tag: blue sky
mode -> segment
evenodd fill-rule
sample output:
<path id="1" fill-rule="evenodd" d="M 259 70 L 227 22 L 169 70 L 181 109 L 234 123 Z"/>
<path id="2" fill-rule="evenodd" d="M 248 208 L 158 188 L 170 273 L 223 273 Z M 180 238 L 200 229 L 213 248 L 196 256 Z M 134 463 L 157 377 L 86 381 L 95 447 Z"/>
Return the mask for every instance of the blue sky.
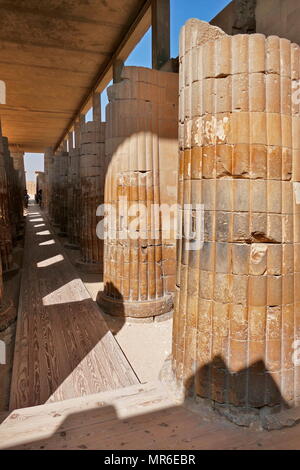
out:
<path id="1" fill-rule="evenodd" d="M 198 18 L 205 21 L 209 21 L 217 15 L 232 0 L 171 0 L 171 57 L 178 57 L 178 52 L 179 34 L 182 26 L 189 18 Z M 126 65 L 137 66 L 151 67 L 151 28 L 134 50 L 126 61 Z M 32 182 L 35 178 L 35 171 L 43 171 L 43 154 L 28 154 L 25 155 L 25 168 L 27 172 L 27 179 Z M 106 90 L 102 93 L 102 120 L 105 120 L 105 107 L 107 103 L 107 95 Z M 86 120 L 91 120 L 91 111 L 86 116 Z"/>

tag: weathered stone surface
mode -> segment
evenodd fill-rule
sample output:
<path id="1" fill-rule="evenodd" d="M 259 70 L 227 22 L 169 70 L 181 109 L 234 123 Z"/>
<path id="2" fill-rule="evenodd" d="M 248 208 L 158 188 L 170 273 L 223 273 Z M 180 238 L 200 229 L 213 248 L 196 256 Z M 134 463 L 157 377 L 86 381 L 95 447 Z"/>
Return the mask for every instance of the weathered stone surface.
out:
<path id="1" fill-rule="evenodd" d="M 122 81 L 109 88 L 108 93 L 106 146 L 107 168 L 105 190 L 105 202 L 116 206 L 126 199 L 127 207 L 123 205 L 123 212 L 117 212 L 116 233 L 105 240 L 104 265 L 104 275 L 105 291 L 98 296 L 98 303 L 109 313 L 120 316 L 146 317 L 159 315 L 172 310 L 172 299 L 170 295 L 175 289 L 175 234 L 174 230 L 176 214 L 172 213 L 172 205 L 176 204 L 177 192 L 177 110 L 178 78 L 177 74 L 135 67 L 124 67 Z M 160 217 L 156 219 L 152 208 L 152 204 L 165 204 L 168 210 L 171 206 L 171 230 L 164 226 Z M 136 210 L 138 204 L 145 210 L 139 224 L 133 229 L 131 225 L 139 214 Z M 132 237 L 133 231 L 136 236 Z"/>
<path id="2" fill-rule="evenodd" d="M 23 195 L 19 181 L 19 175 L 17 171 L 14 167 L 13 159 L 11 157 L 7 138 L 3 137 L 2 138 L 1 127 L 0 125 L 0 249 L 2 261 L 2 266 L 4 271 L 10 271 L 14 268 L 13 264 L 12 253 L 13 245 L 16 241 L 21 220 L 21 216 L 23 207 Z"/>
<path id="3" fill-rule="evenodd" d="M 44 208 L 44 196 L 46 188 L 46 177 L 45 172 L 38 171 L 37 173 L 36 171 L 36 193 L 38 194 L 39 191 L 42 191 L 42 199 L 40 205 L 41 203 L 41 208 Z"/>
<path id="4" fill-rule="evenodd" d="M 69 156 L 68 167 L 68 187 L 67 192 L 68 204 L 67 227 L 68 243 L 65 245 L 74 248 L 79 248 L 80 240 L 79 242 L 80 228 L 80 134 L 80 123 L 78 120 L 75 124 L 74 133 L 70 131 L 68 138 L 68 152 Z"/>
<path id="5" fill-rule="evenodd" d="M 97 237 L 96 229 L 97 227 L 97 218 L 96 214 L 98 206 L 104 203 L 105 160 L 105 130 L 106 124 L 96 120 L 81 124 L 80 150 L 79 167 L 79 181 L 80 185 L 79 198 L 80 230 L 79 234 L 80 250 L 81 255 L 77 265 L 82 270 L 89 273 L 103 273 L 103 240 Z"/>
<path id="6" fill-rule="evenodd" d="M 53 152 L 51 148 L 47 148 L 44 154 L 44 162 L 45 182 L 45 186 L 43 196 L 43 207 L 47 214 L 52 220 L 52 197 L 53 193 L 52 189 L 53 181 Z"/>
<path id="7" fill-rule="evenodd" d="M 190 20 L 181 32 L 180 77 L 180 131 L 183 137 L 179 140 L 181 159 L 179 179 L 180 203 L 196 201 L 191 189 L 197 180 L 197 202 L 204 204 L 204 247 L 196 253 L 187 252 L 187 240 L 183 237 L 178 247 L 177 298 L 175 312 L 173 340 L 173 368 L 178 380 L 188 387 L 193 386 L 197 395 L 219 403 L 249 408 L 277 405 L 284 402 L 292 406 L 298 402 L 300 390 L 299 373 L 293 361 L 293 342 L 298 339 L 299 329 L 297 316 L 299 283 L 298 267 L 296 263 L 299 220 L 299 212 L 293 196 L 293 180 L 298 177 L 298 159 L 291 157 L 299 148 L 298 128 L 299 112 L 292 104 L 292 75 L 298 75 L 299 63 L 295 64 L 295 50 L 299 48 L 285 39 L 265 37 L 261 34 L 213 37 L 205 32 L 204 39 L 208 41 L 191 41 L 208 28 L 196 20 Z M 190 57 L 198 57 L 197 76 L 193 71 Z M 192 86 L 193 106 L 189 106 Z"/>

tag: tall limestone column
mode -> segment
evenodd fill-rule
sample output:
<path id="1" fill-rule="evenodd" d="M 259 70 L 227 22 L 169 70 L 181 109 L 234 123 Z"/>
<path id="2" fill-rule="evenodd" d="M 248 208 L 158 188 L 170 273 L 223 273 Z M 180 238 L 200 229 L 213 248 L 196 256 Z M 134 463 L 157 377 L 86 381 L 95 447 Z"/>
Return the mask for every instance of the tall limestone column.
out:
<path id="1" fill-rule="evenodd" d="M 16 171 L 18 175 L 18 177 L 20 184 L 21 189 L 23 193 L 26 188 L 25 170 L 24 163 L 24 153 L 20 148 L 19 146 L 13 145 L 9 145 L 10 154 L 13 160 L 13 164 Z"/>
<path id="2" fill-rule="evenodd" d="M 159 216 L 153 207 L 154 203 L 158 208 L 163 202 L 168 209 L 176 203 L 177 193 L 178 152 L 177 147 L 178 132 L 177 125 L 178 74 L 135 67 L 124 67 L 121 81 L 108 89 L 109 102 L 106 113 L 107 128 L 106 145 L 107 169 L 105 187 L 105 203 L 111 205 L 116 210 L 116 223 L 114 229 L 105 240 L 104 263 L 104 292 L 99 292 L 97 301 L 106 313 L 118 316 L 141 317 L 153 317 L 171 311 L 173 306 L 173 292 L 175 288 L 175 268 L 176 264 L 175 231 L 164 227 L 162 221 L 169 221 L 168 214 L 165 218 Z M 135 220 L 140 213 L 141 217 L 140 224 L 136 224 Z M 175 223 L 175 215 L 171 212 L 171 222 Z"/>
<path id="3" fill-rule="evenodd" d="M 0 126 L 0 250 L 1 254 L 2 264 L 3 271 L 8 271 L 13 267 L 12 248 L 13 250 L 11 224 L 9 206 L 8 181 L 6 171 L 5 158 L 4 151 L 5 147 L 4 144 L 4 140 L 1 133 L 1 124 Z"/>
<path id="4" fill-rule="evenodd" d="M 69 161 L 68 184 L 68 226 L 67 230 L 68 238 L 68 242 L 64 245 L 68 248 L 75 249 L 79 249 L 80 219 L 80 206 L 81 202 L 80 193 L 81 195 L 80 186 L 80 150 L 81 126 L 85 117 L 81 115 L 81 120 L 76 121 L 74 127 L 74 132 L 70 132 L 68 136 Z"/>
<path id="5" fill-rule="evenodd" d="M 8 206 L 10 227 L 13 244 L 15 244 L 17 237 L 17 230 L 19 219 L 20 212 L 19 205 L 20 202 L 19 197 L 18 184 L 18 180 L 16 172 L 14 168 L 13 160 L 10 153 L 8 139 L 7 137 L 3 137 L 3 145 L 4 161 L 7 180 L 8 198 Z"/>
<path id="6" fill-rule="evenodd" d="M 46 212 L 50 215 L 50 207 L 51 191 L 51 167 L 53 158 L 52 155 L 52 148 L 48 147 L 50 148 L 47 148 L 44 154 L 44 162 L 45 182 L 45 186 L 43 196 L 43 207 Z"/>
<path id="7" fill-rule="evenodd" d="M 65 140 L 62 145 L 56 151 L 53 156 L 52 181 L 51 216 L 53 225 L 59 229 L 59 235 L 66 236 L 67 224 L 67 191 L 68 169 L 68 154 Z"/>
<path id="8" fill-rule="evenodd" d="M 17 190 L 16 195 L 16 200 L 18 216 L 18 226 L 22 225 L 24 222 L 23 216 L 24 196 L 24 192 L 26 188 L 26 183 L 24 161 L 24 153 L 19 146 L 15 145 L 9 145 L 10 156 L 11 156 L 15 173 L 17 186 L 16 189 Z"/>
<path id="9" fill-rule="evenodd" d="M 65 139 L 63 142 L 61 149 L 58 156 L 58 165 L 59 169 L 58 180 L 58 196 L 59 212 L 58 216 L 59 234 L 61 236 L 67 236 L 68 214 L 68 171 L 69 167 L 68 166 L 69 160 L 67 140 Z"/>
<path id="10" fill-rule="evenodd" d="M 99 239 L 96 234 L 97 222 L 96 212 L 99 205 L 104 204 L 105 156 L 105 123 L 101 123 L 100 106 L 100 95 L 96 93 L 94 97 L 93 116 L 93 121 L 88 122 L 81 124 L 80 153 L 80 238 L 80 259 L 77 263 L 77 267 L 87 273 L 103 273 L 103 240 Z"/>
<path id="11" fill-rule="evenodd" d="M 0 255 L 0 313 L 3 307 L 3 298 L 4 294 L 3 281 L 2 271 L 2 267 L 1 252 Z"/>
<path id="12" fill-rule="evenodd" d="M 5 330 L 15 321 L 17 312 L 12 299 L 8 295 L 8 297 L 4 295 L 4 287 L 3 276 L 2 265 L 1 254 L 0 252 L 0 339 L 6 336 L 5 334 Z M 2 390 L 0 390 L 0 397 L 1 395 Z"/>
<path id="13" fill-rule="evenodd" d="M 54 207 L 55 199 L 55 155 L 52 148 L 49 148 L 46 150 L 45 157 L 46 185 L 46 192 L 44 200 L 46 210 L 48 215 L 52 224 L 54 222 L 55 214 L 55 205 Z"/>
<path id="14" fill-rule="evenodd" d="M 299 339 L 299 208 L 296 215 L 293 197 L 293 156 L 298 170 L 299 165 L 300 133 L 299 106 L 293 103 L 293 82 L 299 79 L 299 46 L 274 36 L 267 38 L 260 34 L 227 36 L 220 30 L 197 20 L 189 20 L 182 30 L 180 57 L 180 148 L 181 160 L 179 181 L 181 201 L 204 204 L 204 245 L 200 250 L 188 251 L 188 239 L 182 238 L 180 245 L 178 286 L 173 336 L 173 369 L 178 381 L 198 395 L 216 403 L 256 409 L 280 405 L 284 402 L 293 407 L 299 399 L 299 368 L 294 360 L 294 341 Z"/>
<path id="15" fill-rule="evenodd" d="M 60 161 L 61 149 L 58 149 L 53 155 L 52 181 L 52 187 L 51 210 L 51 219 L 52 225 L 56 227 L 60 227 L 60 206 L 61 202 L 60 193 Z"/>
<path id="16" fill-rule="evenodd" d="M 39 191 L 42 191 L 42 198 L 40 204 L 40 206 L 43 210 L 45 206 L 44 204 L 44 200 L 43 197 L 46 191 L 45 192 L 46 187 L 45 172 L 37 171 L 36 174 L 36 193 L 38 194 Z"/>

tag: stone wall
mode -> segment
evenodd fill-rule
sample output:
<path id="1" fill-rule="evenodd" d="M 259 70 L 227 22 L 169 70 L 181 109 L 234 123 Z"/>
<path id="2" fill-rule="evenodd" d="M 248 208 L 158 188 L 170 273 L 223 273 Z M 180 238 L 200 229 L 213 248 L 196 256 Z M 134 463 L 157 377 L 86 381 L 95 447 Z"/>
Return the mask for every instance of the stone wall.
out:
<path id="1" fill-rule="evenodd" d="M 293 42 L 300 43 L 300 31 L 299 27 L 300 17 L 300 5 L 298 0 L 236 0 L 231 3 L 211 21 L 212 25 L 220 27 L 228 34 L 248 33 L 253 32 L 261 33 L 267 35 L 275 35 L 289 39 Z"/>

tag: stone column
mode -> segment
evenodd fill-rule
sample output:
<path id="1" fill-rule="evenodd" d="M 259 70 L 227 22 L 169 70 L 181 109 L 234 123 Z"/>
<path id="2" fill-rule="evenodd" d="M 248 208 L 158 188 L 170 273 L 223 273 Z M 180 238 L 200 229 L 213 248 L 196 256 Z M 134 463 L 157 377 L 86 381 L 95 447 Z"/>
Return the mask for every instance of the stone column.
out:
<path id="1" fill-rule="evenodd" d="M 68 230 L 67 228 L 68 236 L 68 242 L 64 245 L 68 248 L 73 249 L 79 249 L 80 216 L 80 139 L 80 121 L 76 121 L 74 128 L 74 132 L 70 132 L 68 136 L 69 162 L 68 185 Z"/>
<path id="2" fill-rule="evenodd" d="M 17 234 L 18 238 L 23 236 L 24 224 L 24 192 L 26 188 L 26 184 L 24 162 L 24 152 L 21 151 L 19 147 L 14 145 L 9 145 L 10 157 L 11 155 L 14 170 L 15 188 L 15 192 L 14 203 L 16 206 L 15 210 L 17 218 L 17 228 L 18 232 Z"/>
<path id="3" fill-rule="evenodd" d="M 15 321 L 17 312 L 12 299 L 11 296 L 5 296 L 4 287 L 4 283 L 2 266 L 1 251 L 0 254 L 0 335 Z"/>
<path id="4" fill-rule="evenodd" d="M 52 224 L 54 223 L 55 215 L 55 205 L 54 207 L 55 199 L 55 155 L 52 149 L 48 148 L 45 154 L 45 159 L 46 179 L 47 183 L 46 196 L 45 204 L 47 213 Z"/>
<path id="5" fill-rule="evenodd" d="M 14 167 L 18 175 L 18 177 L 20 184 L 21 189 L 23 193 L 26 188 L 25 170 L 24 163 L 24 152 L 20 150 L 19 146 L 11 145 L 9 147 L 11 158 L 12 156 Z"/>
<path id="6" fill-rule="evenodd" d="M 3 137 L 3 145 L 4 161 L 5 169 L 7 180 L 8 202 L 9 221 L 11 233 L 13 244 L 15 244 L 17 237 L 17 229 L 19 213 L 18 202 L 19 204 L 18 191 L 18 185 L 17 176 L 14 168 L 13 161 L 10 154 L 8 141 L 7 137 Z"/>
<path id="7" fill-rule="evenodd" d="M 260 34 L 227 36 L 220 30 L 197 20 L 190 20 L 182 30 L 180 52 L 180 150 L 181 160 L 179 181 L 181 203 L 198 203 L 204 205 L 204 246 L 196 251 L 188 251 L 188 240 L 183 237 L 179 247 L 179 276 L 173 336 L 173 368 L 178 381 L 201 397 L 207 398 L 216 403 L 256 409 L 280 405 L 285 402 L 292 406 L 296 403 L 299 395 L 299 379 L 293 359 L 293 343 L 299 336 L 298 301 L 298 275 L 299 267 L 297 218 L 293 206 L 293 188 L 292 175 L 293 159 L 298 162 L 300 144 L 299 109 L 292 102 L 292 82 L 299 78 L 299 46 L 274 36 L 267 38 Z"/>
<path id="8" fill-rule="evenodd" d="M 52 183 L 52 202 L 51 207 L 52 225 L 55 227 L 60 227 L 60 202 L 61 204 L 60 195 L 60 156 L 63 150 L 59 149 L 54 153 L 53 158 Z"/>
<path id="9" fill-rule="evenodd" d="M 2 271 L 2 267 L 1 252 L 0 254 L 0 313 L 3 306 L 3 296 L 4 292 L 3 287 L 3 280 Z"/>
<path id="10" fill-rule="evenodd" d="M 63 142 L 61 150 L 58 157 L 58 163 L 59 169 L 58 181 L 59 215 L 58 213 L 59 221 L 59 236 L 67 237 L 68 212 L 68 167 L 69 159 L 67 142 L 66 138 Z"/>
<path id="11" fill-rule="evenodd" d="M 4 140 L 1 134 L 1 126 L 0 128 L 0 247 L 3 271 L 9 271 L 11 268 L 13 263 L 12 254 L 12 244 L 11 225 L 9 207 L 8 185 L 8 181 L 6 173 L 5 159 L 4 152 Z"/>
<path id="12" fill-rule="evenodd" d="M 52 164 L 53 156 L 52 157 L 53 152 L 51 148 L 47 148 L 45 153 L 44 154 L 44 165 L 45 181 L 45 185 L 43 195 L 43 207 L 44 209 L 48 214 L 50 217 L 50 211 L 51 189 L 51 175 L 52 167 L 51 169 Z"/>
<path id="13" fill-rule="evenodd" d="M 42 196 L 41 207 L 43 210 L 45 206 L 44 201 L 44 195 L 46 191 L 45 182 L 45 172 L 38 171 L 37 173 L 36 171 L 36 193 L 38 194 L 39 191 L 42 190 Z"/>
<path id="14" fill-rule="evenodd" d="M 53 193 L 52 198 L 52 221 L 53 225 L 59 229 L 59 235 L 66 236 L 67 224 L 67 192 L 68 158 L 68 153 L 66 150 L 66 143 L 64 142 L 59 149 L 55 152 L 54 156 L 53 167 L 53 178 L 52 189 Z"/>
<path id="15" fill-rule="evenodd" d="M 100 108 L 100 97 L 97 93 L 98 99 L 98 103 L 94 105 L 93 121 L 82 124 L 81 128 L 80 153 L 80 199 L 81 203 L 80 208 L 80 259 L 77 263 L 78 267 L 85 272 L 92 273 L 103 273 L 103 241 L 98 238 L 96 233 L 97 223 L 96 213 L 98 206 L 104 203 L 104 181 L 105 175 L 104 171 L 105 157 L 105 123 L 101 123 L 99 110 Z"/>
<path id="16" fill-rule="evenodd" d="M 169 73 L 134 67 L 124 67 L 121 81 L 108 89 L 109 102 L 106 113 L 107 128 L 106 145 L 107 169 L 105 187 L 105 203 L 110 204 L 116 211 L 115 234 L 111 233 L 105 241 L 104 264 L 104 291 L 98 294 L 98 302 L 105 312 L 115 316 L 152 317 L 171 311 L 173 306 L 173 297 L 171 293 L 175 287 L 175 238 L 174 229 L 169 232 L 163 228 L 162 219 L 153 207 L 155 203 L 158 208 L 162 202 L 173 205 L 176 201 L 178 155 L 177 146 L 178 133 L 177 126 L 178 74 Z M 134 226 L 140 208 L 141 223 Z M 174 213 L 172 219 L 173 223 L 175 219 Z"/>

